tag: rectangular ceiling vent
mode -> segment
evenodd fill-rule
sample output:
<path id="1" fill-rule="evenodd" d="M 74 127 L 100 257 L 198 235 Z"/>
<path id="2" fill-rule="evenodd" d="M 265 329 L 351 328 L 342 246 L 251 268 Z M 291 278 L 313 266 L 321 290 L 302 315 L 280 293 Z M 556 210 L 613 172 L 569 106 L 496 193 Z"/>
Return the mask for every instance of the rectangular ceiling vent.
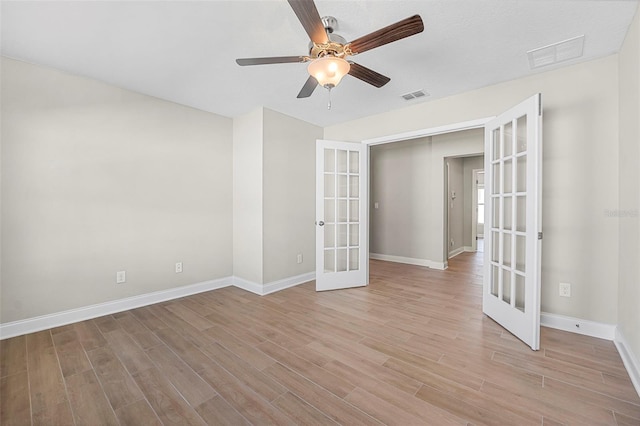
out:
<path id="1" fill-rule="evenodd" d="M 429 96 L 429 93 L 428 93 L 423 90 L 419 90 L 412 92 L 401 95 L 401 96 L 404 100 L 409 101 L 418 98 Z"/>
<path id="2" fill-rule="evenodd" d="M 582 35 L 542 47 L 531 50 L 527 52 L 529 60 L 530 68 L 533 69 L 551 65 L 561 62 L 580 57 L 583 55 L 584 47 L 584 35 Z"/>

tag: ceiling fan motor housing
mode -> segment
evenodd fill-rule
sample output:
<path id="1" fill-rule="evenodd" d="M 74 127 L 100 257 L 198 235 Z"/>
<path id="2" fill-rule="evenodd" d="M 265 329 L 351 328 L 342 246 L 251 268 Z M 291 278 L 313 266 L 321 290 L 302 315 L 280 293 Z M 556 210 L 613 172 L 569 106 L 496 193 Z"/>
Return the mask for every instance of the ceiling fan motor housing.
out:
<path id="1" fill-rule="evenodd" d="M 346 54 L 344 47 L 347 43 L 346 39 L 339 35 L 334 33 L 335 29 L 337 29 L 338 23 L 337 18 L 330 16 L 326 16 L 321 18 L 329 39 L 328 44 L 317 44 L 313 42 L 309 42 L 309 53 L 312 58 L 316 58 L 328 55 L 328 54 L 339 57 L 344 57 Z"/>

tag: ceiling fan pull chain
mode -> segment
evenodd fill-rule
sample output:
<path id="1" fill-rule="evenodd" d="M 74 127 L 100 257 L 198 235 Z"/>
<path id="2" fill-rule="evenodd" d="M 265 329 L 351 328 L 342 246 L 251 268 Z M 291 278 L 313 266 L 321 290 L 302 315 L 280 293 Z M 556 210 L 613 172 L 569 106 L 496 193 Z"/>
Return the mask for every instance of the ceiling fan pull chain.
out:
<path id="1" fill-rule="evenodd" d="M 328 88 L 328 110 L 331 110 L 331 89 L 333 88 L 329 87 Z"/>

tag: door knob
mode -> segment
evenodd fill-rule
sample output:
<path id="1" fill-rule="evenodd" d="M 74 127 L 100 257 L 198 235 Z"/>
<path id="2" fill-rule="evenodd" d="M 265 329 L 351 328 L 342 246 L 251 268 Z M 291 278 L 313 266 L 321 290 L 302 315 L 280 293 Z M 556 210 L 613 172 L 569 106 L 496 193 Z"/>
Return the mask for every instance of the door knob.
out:
<path id="1" fill-rule="evenodd" d="M 324 224 L 324 221 L 319 221 L 317 224 L 320 226 L 324 226 L 325 222 Z"/>

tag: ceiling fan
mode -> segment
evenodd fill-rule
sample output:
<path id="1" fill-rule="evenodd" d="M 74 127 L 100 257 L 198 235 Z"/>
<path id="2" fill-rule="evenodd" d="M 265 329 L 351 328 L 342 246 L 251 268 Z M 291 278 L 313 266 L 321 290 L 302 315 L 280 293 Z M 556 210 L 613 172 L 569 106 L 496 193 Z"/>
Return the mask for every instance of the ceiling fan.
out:
<path id="1" fill-rule="evenodd" d="M 337 20 L 331 16 L 320 18 L 319 14 L 313 0 L 288 0 L 289 3 L 311 40 L 309 54 L 304 56 L 291 56 L 236 59 L 237 64 L 242 66 L 287 63 L 300 63 L 309 62 L 308 68 L 309 76 L 306 82 L 298 94 L 296 98 L 305 98 L 310 96 L 318 84 L 330 90 L 339 84 L 343 76 L 347 74 L 379 88 L 388 83 L 390 78 L 345 58 L 356 55 L 372 49 L 419 33 L 424 30 L 423 22 L 419 14 L 405 19 L 349 42 L 333 32 L 337 24 Z"/>

